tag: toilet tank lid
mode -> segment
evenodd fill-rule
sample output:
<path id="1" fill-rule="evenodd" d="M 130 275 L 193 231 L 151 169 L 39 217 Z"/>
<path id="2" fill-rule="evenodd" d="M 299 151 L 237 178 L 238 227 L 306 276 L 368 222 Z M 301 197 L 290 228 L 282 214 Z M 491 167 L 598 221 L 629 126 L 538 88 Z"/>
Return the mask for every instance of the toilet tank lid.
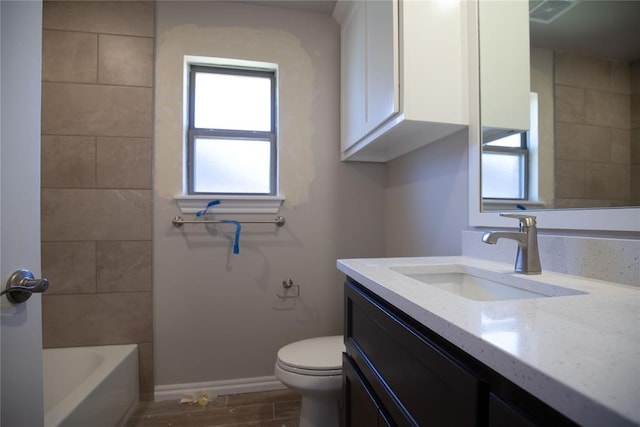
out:
<path id="1" fill-rule="evenodd" d="M 333 336 L 313 338 L 295 342 L 282 347 L 278 352 L 278 360 L 283 363 L 290 366 L 306 369 L 325 370 L 341 369 L 342 365 L 342 354 L 345 350 L 343 335 L 338 336 Z"/>

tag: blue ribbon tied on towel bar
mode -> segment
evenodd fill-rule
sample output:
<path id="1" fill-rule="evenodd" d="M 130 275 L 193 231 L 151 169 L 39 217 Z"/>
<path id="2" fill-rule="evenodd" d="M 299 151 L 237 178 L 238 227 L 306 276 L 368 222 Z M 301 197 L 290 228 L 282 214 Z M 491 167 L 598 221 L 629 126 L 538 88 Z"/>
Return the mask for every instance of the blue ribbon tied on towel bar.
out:
<path id="1" fill-rule="evenodd" d="M 241 230 L 241 223 L 236 220 L 228 220 L 224 219 L 219 222 L 234 224 L 236 227 L 233 251 L 234 254 L 239 254 L 239 242 Z M 207 204 L 204 210 L 199 211 L 195 213 L 196 217 L 200 217 L 208 213 L 209 209 L 221 203 L 219 200 L 213 200 Z"/>
<path id="2" fill-rule="evenodd" d="M 233 249 L 233 253 L 235 254 L 239 254 L 239 242 L 241 230 L 241 224 L 239 221 L 235 220 L 230 220 L 224 219 L 226 220 L 221 220 L 221 222 L 233 224 L 236 226 L 235 236 Z"/>
<path id="3" fill-rule="evenodd" d="M 221 202 L 218 200 L 212 200 L 214 201 L 209 202 L 205 208 L 204 210 L 198 211 L 195 213 L 196 217 L 199 217 L 209 212 L 207 211 L 214 206 L 219 205 Z"/>

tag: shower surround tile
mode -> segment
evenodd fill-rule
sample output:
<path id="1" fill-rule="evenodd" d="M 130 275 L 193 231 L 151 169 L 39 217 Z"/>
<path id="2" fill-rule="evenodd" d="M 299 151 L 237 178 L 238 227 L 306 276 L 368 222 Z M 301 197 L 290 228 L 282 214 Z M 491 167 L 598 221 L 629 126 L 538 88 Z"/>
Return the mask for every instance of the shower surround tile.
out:
<path id="1" fill-rule="evenodd" d="M 41 246 L 42 258 L 42 275 L 48 279 L 50 283 L 47 295 L 96 293 L 96 242 L 42 242 Z"/>
<path id="2" fill-rule="evenodd" d="M 640 125 L 640 93 L 634 93 L 631 97 L 631 107 L 632 111 L 631 118 L 631 129 L 637 129 Z M 640 87 L 640 81 L 639 84 Z"/>
<path id="3" fill-rule="evenodd" d="M 613 92 L 628 95 L 631 91 L 631 67 L 629 67 L 629 64 L 623 61 L 615 61 L 611 63 L 611 78 L 610 91 Z"/>
<path id="4" fill-rule="evenodd" d="M 629 164 L 631 158 L 631 163 L 633 163 L 632 155 L 631 134 L 631 130 L 613 129 L 611 131 L 612 140 L 611 151 L 611 161 L 614 163 L 625 164 Z"/>
<path id="5" fill-rule="evenodd" d="M 41 184 L 43 188 L 93 188 L 96 184 L 96 138 L 92 136 L 59 136 L 43 135 L 41 139 Z"/>
<path id="6" fill-rule="evenodd" d="M 43 82 L 42 91 L 42 134 L 147 137 L 152 137 L 152 90 L 148 88 Z"/>
<path id="7" fill-rule="evenodd" d="M 610 68 L 609 61 L 588 56 L 563 52 L 556 52 L 555 57 L 555 78 L 556 84 L 576 86 L 586 88 L 602 90 L 610 90 Z"/>
<path id="8" fill-rule="evenodd" d="M 625 201 L 629 199 L 630 177 L 630 164 L 611 164 L 602 163 L 588 162 L 585 166 L 585 181 L 586 197 L 597 199 L 604 199 Z"/>
<path id="9" fill-rule="evenodd" d="M 99 35 L 99 51 L 98 62 L 99 66 L 98 83 L 105 84 L 152 87 L 153 79 L 153 38 L 106 35 Z"/>
<path id="10" fill-rule="evenodd" d="M 51 289 L 43 298 L 44 345 L 52 347 L 122 343 L 138 343 L 140 350 L 139 368 L 141 395 L 151 396 L 154 386 L 151 306 L 151 174 L 153 87 L 154 1 L 54 1 L 44 0 L 43 7 L 42 165 L 42 249 L 43 273 L 51 279 Z"/>
<path id="11" fill-rule="evenodd" d="M 585 172 L 585 161 L 580 161 L 557 159 L 556 162 L 556 179 L 564 184 L 556 189 L 556 197 L 565 199 L 585 197 L 585 182 L 584 178 Z"/>
<path id="12" fill-rule="evenodd" d="M 585 90 L 585 119 L 586 123 L 600 126 L 604 126 L 622 129 L 629 129 L 631 117 L 630 100 L 630 94 L 620 94 L 608 92 L 591 90 Z"/>
<path id="13" fill-rule="evenodd" d="M 140 397 L 141 401 L 153 401 L 154 383 L 153 360 L 153 342 L 147 342 L 145 343 L 138 343 L 139 367 L 139 384 L 141 396 Z"/>
<path id="14" fill-rule="evenodd" d="M 97 187 L 104 188 L 118 188 L 151 189 L 152 167 L 152 142 L 151 138 L 117 138 L 97 137 Z"/>
<path id="15" fill-rule="evenodd" d="M 98 68 L 96 59 L 98 51 L 98 39 L 97 34 L 62 31 L 43 30 L 42 80 L 52 82 L 97 83 Z"/>
<path id="16" fill-rule="evenodd" d="M 43 27 L 47 29 L 70 30 L 84 32 L 117 34 L 143 36 L 154 36 L 154 23 L 153 19 L 154 1 L 43 1 Z"/>
<path id="17" fill-rule="evenodd" d="M 554 56 L 555 70 L 556 115 L 555 120 L 556 138 L 554 147 L 558 160 L 555 167 L 555 176 L 565 178 L 571 173 L 583 174 L 587 181 L 580 188 L 576 188 L 575 179 L 566 182 L 557 178 L 553 204 L 556 208 L 633 205 L 636 178 L 633 174 L 633 158 L 632 136 L 634 117 L 638 114 L 633 97 L 637 79 L 634 65 L 627 62 L 557 51 Z M 570 164 L 572 171 L 563 170 L 569 159 L 582 162 Z"/>
<path id="18" fill-rule="evenodd" d="M 589 208 L 594 206 L 607 207 L 613 207 L 620 206 L 625 204 L 625 202 L 618 202 L 608 199 L 598 199 L 578 198 L 574 199 L 570 198 L 558 198 L 556 201 L 555 208 L 558 209 L 585 208 Z"/>
<path id="19" fill-rule="evenodd" d="M 556 120 L 560 122 L 580 123 L 584 123 L 585 119 L 584 102 L 584 89 L 560 85 L 556 85 L 555 92 L 555 106 Z"/>
<path id="20" fill-rule="evenodd" d="M 640 127 L 636 127 L 631 133 L 631 164 L 640 164 Z"/>
<path id="21" fill-rule="evenodd" d="M 128 293 L 101 293 L 86 295 L 45 295 L 42 300 L 43 322 L 43 344 L 45 348 L 75 346 L 84 346 L 152 342 L 152 307 L 148 292 L 130 292 Z"/>
<path id="22" fill-rule="evenodd" d="M 556 137 L 557 141 L 556 150 L 556 158 L 573 160 L 609 161 L 611 156 L 611 133 L 610 129 L 601 127 L 579 124 L 559 122 L 556 126 Z"/>
<path id="23" fill-rule="evenodd" d="M 151 192 L 147 190 L 116 190 L 54 189 L 42 189 L 42 241 L 76 241 L 99 240 L 151 240 L 151 222 L 149 216 L 151 204 Z"/>
<path id="24" fill-rule="evenodd" d="M 151 267 L 151 241 L 117 241 L 113 242 L 100 240 L 97 244 L 97 292 L 122 292 L 151 291 L 152 272 Z"/>

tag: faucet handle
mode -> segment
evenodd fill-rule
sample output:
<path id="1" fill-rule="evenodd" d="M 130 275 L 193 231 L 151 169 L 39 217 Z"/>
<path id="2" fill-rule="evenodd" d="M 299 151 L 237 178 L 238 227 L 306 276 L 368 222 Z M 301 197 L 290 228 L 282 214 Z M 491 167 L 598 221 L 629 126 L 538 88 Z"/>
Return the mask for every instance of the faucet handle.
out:
<path id="1" fill-rule="evenodd" d="M 537 225 L 536 224 L 536 216 L 530 215 L 519 214 L 507 213 L 500 213 L 500 216 L 518 219 L 520 222 L 521 226 L 529 227 Z"/>

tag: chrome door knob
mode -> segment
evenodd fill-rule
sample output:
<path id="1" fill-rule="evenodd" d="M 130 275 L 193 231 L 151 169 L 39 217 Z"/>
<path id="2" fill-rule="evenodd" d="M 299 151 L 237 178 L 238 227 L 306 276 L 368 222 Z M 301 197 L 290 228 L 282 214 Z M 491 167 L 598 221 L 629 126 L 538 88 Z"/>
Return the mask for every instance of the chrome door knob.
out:
<path id="1" fill-rule="evenodd" d="M 10 275 L 6 283 L 6 287 L 0 294 L 1 296 L 6 294 L 8 300 L 14 304 L 19 304 L 28 300 L 33 293 L 43 293 L 48 289 L 49 283 L 46 278 L 39 279 L 35 279 L 31 271 L 27 270 L 17 270 Z"/>

